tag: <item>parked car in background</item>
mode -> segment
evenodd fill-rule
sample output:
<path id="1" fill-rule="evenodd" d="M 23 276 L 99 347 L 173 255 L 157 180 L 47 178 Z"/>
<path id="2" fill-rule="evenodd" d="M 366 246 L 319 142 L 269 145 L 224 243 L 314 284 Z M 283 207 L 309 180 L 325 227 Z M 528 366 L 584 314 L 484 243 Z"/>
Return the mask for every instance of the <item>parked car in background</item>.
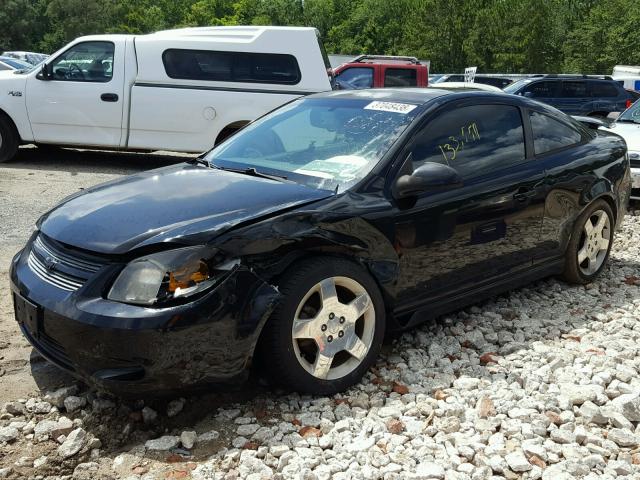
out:
<path id="1" fill-rule="evenodd" d="M 473 83 L 484 84 L 493 86 L 502 89 L 514 82 L 511 78 L 492 75 L 475 75 Z M 431 83 L 464 82 L 465 82 L 465 74 L 446 74 L 441 76 L 437 79 Z"/>
<path id="2" fill-rule="evenodd" d="M 629 92 L 620 84 L 608 76 L 545 75 L 540 77 L 518 80 L 504 89 L 505 92 L 530 98 L 549 104 L 568 114 L 573 115 L 595 116 L 604 118 L 613 112 L 622 112 L 635 101 L 635 96 Z"/>
<path id="3" fill-rule="evenodd" d="M 362 55 L 334 69 L 335 81 L 338 89 L 354 89 L 400 87 L 427 87 L 429 80 L 428 66 L 422 63 L 415 57 L 369 55 Z"/>
<path id="4" fill-rule="evenodd" d="M 11 57 L 28 63 L 32 65 L 36 65 L 39 64 L 50 56 L 42 53 L 19 51 L 8 51 L 2 53 L 2 56 Z"/>
<path id="5" fill-rule="evenodd" d="M 636 102 L 628 109 L 621 113 L 614 123 L 610 124 L 606 130 L 610 131 L 619 135 L 626 140 L 630 162 L 633 185 L 632 196 L 633 199 L 640 200 L 640 102 Z"/>
<path id="6" fill-rule="evenodd" d="M 243 378 L 249 364 L 258 365 L 286 388 L 312 394 L 333 394 L 357 383 L 375 362 L 386 331 L 408 329 L 428 319 L 556 273 L 571 283 L 590 284 L 606 265 L 616 229 L 624 220 L 630 184 L 625 142 L 617 134 L 587 128 L 555 109 L 523 97 L 479 91 L 446 91 L 435 89 L 379 89 L 323 93 L 301 98 L 261 118 L 201 158 L 119 179 L 72 196 L 44 215 L 28 243 L 10 263 L 10 284 L 18 323 L 25 337 L 43 357 L 94 386 L 134 395 L 162 390 L 183 391 L 188 386 Z"/>
<path id="7" fill-rule="evenodd" d="M 99 35 L 79 38 L 51 56 L 40 68 L 26 72 L 0 72 L 0 161 L 9 160 L 15 153 L 19 143 L 29 143 L 128 150 L 165 150 L 191 152 L 205 151 L 265 113 L 300 96 L 331 89 L 330 68 L 316 28 L 239 26 L 192 28 L 165 31 L 147 35 Z"/>
<path id="8" fill-rule="evenodd" d="M 29 70 L 34 67 L 29 63 L 10 57 L 0 56 L 0 71 L 7 70 Z"/>

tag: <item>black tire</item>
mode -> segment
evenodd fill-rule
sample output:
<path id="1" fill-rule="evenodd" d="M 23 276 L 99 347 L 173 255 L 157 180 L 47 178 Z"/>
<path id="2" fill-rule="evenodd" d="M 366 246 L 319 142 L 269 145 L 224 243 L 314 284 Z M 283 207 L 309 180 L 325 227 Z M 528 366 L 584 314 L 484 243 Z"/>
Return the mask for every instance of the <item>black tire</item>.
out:
<path id="1" fill-rule="evenodd" d="M 363 268 L 346 260 L 334 258 L 317 258 L 297 263 L 285 273 L 279 282 L 279 289 L 283 296 L 266 325 L 260 342 L 259 361 L 264 365 L 262 369 L 270 376 L 273 381 L 288 389 L 302 393 L 317 395 L 329 395 L 343 391 L 358 382 L 376 360 L 383 342 L 385 327 L 385 311 L 383 299 L 375 282 Z M 343 351 L 347 358 L 344 362 L 360 362 L 353 370 L 340 378 L 328 379 L 317 378 L 302 366 L 303 360 L 298 360 L 294 345 L 292 329 L 297 309 L 303 299 L 314 287 L 324 280 L 337 277 L 350 279 L 358 283 L 368 294 L 372 304 L 375 318 L 371 344 L 361 361 Z M 365 322 L 365 315 L 362 315 L 357 322 Z M 317 346 L 317 342 L 307 340 L 312 343 Z M 338 284 L 337 291 L 343 288 Z"/>
<path id="2" fill-rule="evenodd" d="M 615 222 L 613 213 L 609 204 L 603 200 L 596 200 L 587 206 L 581 215 L 579 216 L 574 224 L 573 231 L 567 249 L 565 256 L 565 268 L 562 276 L 565 281 L 575 284 L 586 284 L 592 282 L 600 273 L 607 263 L 613 242 Z M 588 218 L 591 222 L 602 211 L 608 218 L 609 225 L 607 233 L 602 236 L 608 236 L 608 245 L 601 261 L 595 270 L 590 273 L 585 272 L 585 261 L 579 262 L 578 254 L 585 245 L 586 237 L 585 228 Z"/>
<path id="3" fill-rule="evenodd" d="M 5 116 L 0 114 L 0 163 L 9 161 L 14 157 L 18 149 L 19 141 L 18 133 L 10 119 Z"/>

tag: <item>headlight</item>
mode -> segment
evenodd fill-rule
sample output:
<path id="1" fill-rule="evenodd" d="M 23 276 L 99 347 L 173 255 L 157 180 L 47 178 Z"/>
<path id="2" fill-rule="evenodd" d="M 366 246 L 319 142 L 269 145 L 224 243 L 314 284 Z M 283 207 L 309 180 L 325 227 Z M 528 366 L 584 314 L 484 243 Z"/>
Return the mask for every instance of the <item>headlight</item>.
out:
<path id="1" fill-rule="evenodd" d="M 142 305 L 152 305 L 165 303 L 174 299 L 190 296 L 203 291 L 212 285 L 223 275 L 236 265 L 238 261 L 225 262 L 221 264 L 223 260 L 216 250 L 210 247 L 198 247 L 182 248 L 153 254 L 135 260 L 129 263 L 119 275 L 112 286 L 107 299 L 126 303 Z"/>

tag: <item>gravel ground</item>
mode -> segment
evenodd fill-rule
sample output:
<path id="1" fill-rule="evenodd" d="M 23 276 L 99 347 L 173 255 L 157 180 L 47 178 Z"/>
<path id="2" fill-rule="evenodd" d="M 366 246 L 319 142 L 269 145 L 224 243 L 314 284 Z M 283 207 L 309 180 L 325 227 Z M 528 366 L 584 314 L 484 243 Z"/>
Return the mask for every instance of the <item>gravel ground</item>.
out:
<path id="1" fill-rule="evenodd" d="M 0 478 L 155 479 L 270 479 L 493 479 L 640 478 L 640 214 L 629 215 L 617 236 L 609 267 L 595 284 L 575 288 L 552 278 L 441 318 L 388 342 L 377 364 L 358 385 L 340 396 L 312 398 L 265 389 L 254 379 L 238 389 L 176 399 L 126 401 L 98 395 L 49 366 L 29 348 L 16 327 L 8 294 L 0 297 Z M 66 152 L 47 157 L 33 149 L 22 151 L 18 160 L 0 169 L 0 285 L 6 293 L 8 261 L 27 239 L 36 218 L 61 198 L 81 188 L 131 172 L 179 161 L 180 157 Z"/>

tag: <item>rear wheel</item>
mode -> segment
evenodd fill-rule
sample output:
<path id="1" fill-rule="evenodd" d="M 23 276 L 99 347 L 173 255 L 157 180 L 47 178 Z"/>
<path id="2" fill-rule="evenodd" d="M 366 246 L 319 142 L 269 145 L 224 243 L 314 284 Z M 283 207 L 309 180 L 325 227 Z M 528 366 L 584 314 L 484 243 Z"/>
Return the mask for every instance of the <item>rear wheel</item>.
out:
<path id="1" fill-rule="evenodd" d="M 18 134 L 12 122 L 7 118 L 3 116 L 0 116 L 0 162 L 4 162 L 8 161 L 14 157 L 17 151 L 19 143 Z"/>
<path id="2" fill-rule="evenodd" d="M 317 259 L 297 264 L 283 279 L 279 286 L 283 298 L 268 323 L 262 343 L 262 360 L 270 365 L 268 370 L 277 382 L 298 392 L 313 394 L 331 394 L 341 391 L 358 382 L 375 360 L 382 344 L 385 324 L 383 299 L 374 281 L 362 268 L 347 261 L 336 259 Z"/>
<path id="3" fill-rule="evenodd" d="M 573 233 L 567 249 L 564 275 L 564 279 L 572 283 L 583 284 L 590 282 L 600 273 L 608 259 L 613 241 L 614 229 L 614 217 L 610 206 L 604 200 L 598 200 L 589 205 L 576 221 Z"/>

